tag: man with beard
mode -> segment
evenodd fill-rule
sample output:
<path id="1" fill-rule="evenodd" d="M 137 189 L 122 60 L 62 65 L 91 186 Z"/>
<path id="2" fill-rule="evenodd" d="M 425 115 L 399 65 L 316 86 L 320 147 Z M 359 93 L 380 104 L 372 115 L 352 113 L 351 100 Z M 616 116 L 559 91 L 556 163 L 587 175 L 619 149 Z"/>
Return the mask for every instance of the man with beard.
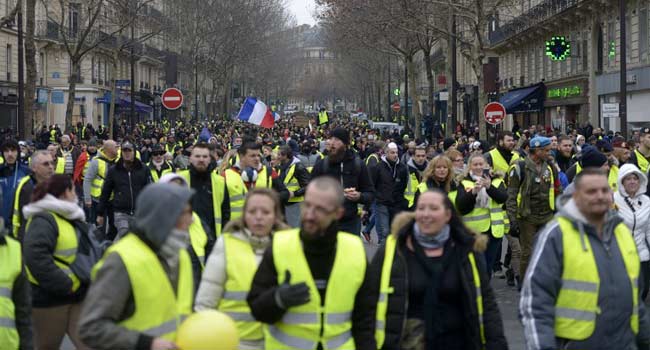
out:
<path id="1" fill-rule="evenodd" d="M 160 145 L 156 145 L 151 147 L 151 160 L 147 165 L 149 169 L 152 182 L 158 182 L 161 177 L 166 174 L 175 172 L 174 166 L 169 162 L 164 160 L 164 156 L 165 152 Z"/>
<path id="2" fill-rule="evenodd" d="M 377 349 L 374 334 L 375 304 L 373 298 L 369 298 L 370 288 L 364 247 L 360 239 L 340 231 L 337 222 L 344 214 L 344 190 L 336 180 L 328 177 L 313 179 L 308 186 L 302 206 L 302 227 L 298 229 L 276 232 L 271 246 L 266 250 L 253 280 L 247 300 L 253 315 L 257 320 L 266 324 L 265 349 L 307 348 Z"/>
<path id="3" fill-rule="evenodd" d="M 512 133 L 508 131 L 503 131 L 498 134 L 498 143 L 497 147 L 486 153 L 484 157 L 492 170 L 492 173 L 498 174 L 503 178 L 504 178 L 512 161 L 516 161 L 519 157 L 517 153 L 513 151 L 516 144 Z"/>
<path id="4" fill-rule="evenodd" d="M 558 144 L 557 151 L 555 155 L 555 160 L 561 171 L 561 172 L 566 173 L 568 169 L 572 166 L 573 162 L 573 143 L 571 139 L 567 136 L 561 136 L 558 140 Z"/>
<path id="5" fill-rule="evenodd" d="M 417 146 L 413 156 L 407 163 L 409 173 L 409 177 L 406 189 L 404 196 L 408 202 L 408 207 L 411 208 L 415 202 L 415 193 L 420 183 L 422 178 L 422 174 L 428 165 L 428 162 L 426 156 L 426 146 Z"/>
<path id="6" fill-rule="evenodd" d="M 208 144 L 204 143 L 198 143 L 193 147 L 190 159 L 190 165 L 188 170 L 182 170 L 178 172 L 195 192 L 191 200 L 192 207 L 201 220 L 208 236 L 208 242 L 206 246 L 206 252 L 210 252 L 218 237 L 221 233 L 221 228 L 230 220 L 231 216 L 230 198 L 228 189 L 225 183 L 225 179 L 215 171 L 215 166 L 211 161 L 210 153 Z"/>
<path id="7" fill-rule="evenodd" d="M 10 213 L 12 206 L 15 192 L 19 182 L 24 177 L 30 174 L 30 169 L 19 162 L 19 144 L 14 140 L 8 140 L 3 143 L 1 149 L 4 162 L 0 167 L 0 187 L 2 191 L 2 207 L 1 212 L 5 225 L 11 223 L 10 217 Z M 0 232 L 2 228 L 0 227 Z"/>
<path id="8" fill-rule="evenodd" d="M 312 179 L 322 175 L 327 175 L 333 177 L 342 184 L 345 201 L 344 206 L 345 212 L 339 223 L 339 230 L 359 235 L 361 230 L 361 222 L 358 212 L 358 204 L 371 204 L 374 197 L 374 187 L 367 168 L 363 161 L 359 158 L 353 150 L 349 149 L 349 135 L 348 131 L 342 128 L 336 128 L 330 132 L 330 138 L 328 144 L 328 156 L 320 160 L 314 167 L 312 173 Z"/>

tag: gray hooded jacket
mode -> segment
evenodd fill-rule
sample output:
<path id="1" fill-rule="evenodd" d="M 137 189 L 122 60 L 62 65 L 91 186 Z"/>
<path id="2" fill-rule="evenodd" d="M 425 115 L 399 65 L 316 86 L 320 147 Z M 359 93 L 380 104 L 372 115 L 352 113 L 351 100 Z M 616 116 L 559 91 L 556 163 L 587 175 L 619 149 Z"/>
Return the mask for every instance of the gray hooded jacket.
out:
<path id="1" fill-rule="evenodd" d="M 583 341 L 572 341 L 556 338 L 554 329 L 555 305 L 562 285 L 563 255 L 562 233 L 557 218 L 548 223 L 537 235 L 537 242 L 524 280 L 520 303 L 520 314 L 524 327 L 527 349 L 610 349 L 631 350 L 637 348 L 637 343 L 650 343 L 650 329 L 643 301 L 638 304 L 639 324 L 639 333 L 635 337 L 630 326 L 630 319 L 633 307 L 632 290 L 623 260 L 614 235 L 614 228 L 623 220 L 614 212 L 610 212 L 607 217 L 602 240 L 598 237 L 595 229 L 579 211 L 573 199 L 570 199 L 557 215 L 570 219 L 584 238 L 589 240 L 597 265 L 600 281 L 598 304 L 601 310 L 596 319 L 596 327 L 591 337 Z"/>
<path id="2" fill-rule="evenodd" d="M 121 349 L 150 348 L 153 338 L 148 335 L 127 329 L 118 325 L 119 322 L 132 316 L 135 311 L 134 299 L 129 277 L 123 262 L 118 254 L 111 254 L 104 257 L 104 263 L 98 271 L 86 297 L 79 323 L 79 334 L 84 344 L 94 349 Z M 161 264 L 165 270 L 174 290 L 177 290 L 178 265 L 168 262 L 176 257 L 165 256 L 162 252 L 167 251 L 168 239 L 182 211 L 189 202 L 192 193 L 190 189 L 170 184 L 153 184 L 146 187 L 140 194 L 137 200 L 135 218 L 132 224 L 133 234 L 137 234 L 159 257 Z"/>

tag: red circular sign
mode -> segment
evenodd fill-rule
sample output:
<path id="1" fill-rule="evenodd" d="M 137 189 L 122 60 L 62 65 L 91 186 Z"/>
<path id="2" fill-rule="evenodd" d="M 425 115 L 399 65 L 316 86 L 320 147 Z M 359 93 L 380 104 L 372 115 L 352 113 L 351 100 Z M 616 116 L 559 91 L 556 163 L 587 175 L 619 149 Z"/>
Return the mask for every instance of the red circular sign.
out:
<path id="1" fill-rule="evenodd" d="M 162 94 L 161 99 L 163 107 L 169 110 L 175 110 L 181 107 L 183 103 L 183 94 L 179 89 L 175 88 L 167 88 Z"/>
<path id="2" fill-rule="evenodd" d="M 496 102 L 491 102 L 485 106 L 484 112 L 484 116 L 487 123 L 493 125 L 497 125 L 501 123 L 504 119 L 506 115 L 506 110 L 504 106 L 500 103 Z"/>
<path id="3" fill-rule="evenodd" d="M 396 103 L 392 104 L 392 107 L 391 107 L 393 111 L 397 113 L 398 112 L 401 110 L 401 107 L 399 103 L 398 102 L 394 102 Z"/>

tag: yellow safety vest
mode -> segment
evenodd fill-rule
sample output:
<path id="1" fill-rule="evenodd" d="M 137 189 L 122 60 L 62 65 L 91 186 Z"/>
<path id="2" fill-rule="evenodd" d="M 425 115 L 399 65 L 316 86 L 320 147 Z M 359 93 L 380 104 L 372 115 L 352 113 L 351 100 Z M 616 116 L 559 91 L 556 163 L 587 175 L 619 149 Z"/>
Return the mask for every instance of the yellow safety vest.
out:
<path id="1" fill-rule="evenodd" d="M 212 197 L 213 203 L 213 210 L 215 229 L 216 230 L 215 234 L 218 238 L 221 234 L 222 222 L 222 218 L 221 205 L 224 199 L 225 186 L 225 182 L 223 177 L 218 174 L 214 171 L 212 171 L 211 174 Z M 191 188 L 191 178 L 189 170 L 182 170 L 177 174 L 184 178 L 190 188 Z"/>
<path id="2" fill-rule="evenodd" d="M 53 254 L 53 260 L 56 266 L 66 274 L 72 283 L 71 293 L 78 290 L 81 284 L 77 276 L 70 270 L 69 266 L 75 261 L 78 245 L 77 233 L 73 225 L 67 220 L 52 211 L 47 212 L 53 217 L 56 223 L 58 233 L 56 245 Z M 29 266 L 26 266 L 26 271 L 28 279 L 33 285 L 39 285 L 39 283 L 30 271 Z M 25 236 L 27 235 L 31 221 L 31 218 L 27 223 Z"/>
<path id="3" fill-rule="evenodd" d="M 252 284 L 258 266 L 254 252 L 249 242 L 244 241 L 236 237 L 229 233 L 225 233 L 222 237 L 224 240 L 224 245 L 226 264 L 226 273 L 227 279 L 225 283 L 224 292 L 223 296 L 218 305 L 217 309 L 227 314 L 235 321 L 239 334 L 241 340 L 260 340 L 264 338 L 262 324 L 256 321 L 252 315 L 246 299 Z"/>
<path id="4" fill-rule="evenodd" d="M 101 193 L 104 181 L 107 175 L 107 172 L 109 167 L 108 162 L 110 162 L 101 156 L 96 157 L 98 165 L 97 174 L 93 180 L 92 178 L 91 189 L 91 197 L 97 199 L 101 196 Z"/>
<path id="5" fill-rule="evenodd" d="M 164 165 L 167 164 L 167 168 L 161 168 L 161 174 L 159 177 L 158 172 L 153 166 L 152 163 L 147 164 L 150 170 L 151 176 L 151 177 L 154 183 L 158 182 L 160 178 L 161 177 L 167 174 L 172 173 L 173 173 L 172 167 L 168 162 L 164 162 L 163 166 Z"/>
<path id="6" fill-rule="evenodd" d="M 231 221 L 241 217 L 245 201 L 245 197 L 248 192 L 247 188 L 239 173 L 232 169 L 227 169 L 225 172 L 226 185 L 227 185 L 230 199 Z M 265 188 L 272 188 L 272 181 L 270 180 L 271 174 L 267 174 L 267 167 L 263 166 L 262 170 L 258 174 L 254 187 Z"/>
<path id="7" fill-rule="evenodd" d="M 15 280 L 20 276 L 22 268 L 21 246 L 18 242 L 9 237 L 5 237 L 7 243 L 0 245 L 0 266 L 3 266 L 0 270 L 0 344 L 8 349 L 18 349 L 20 344 L 19 336 L 15 327 L 15 307 L 12 297 L 12 292 Z"/>
<path id="8" fill-rule="evenodd" d="M 583 340 L 589 338 L 595 330 L 597 316 L 600 312 L 598 300 L 600 282 L 597 264 L 589 240 L 582 237 L 579 231 L 575 228 L 570 219 L 561 216 L 557 219 L 562 233 L 563 257 L 562 285 L 555 304 L 555 333 L 557 337 L 573 340 Z M 640 263 L 635 242 L 632 234 L 624 223 L 619 223 L 614 230 L 614 235 L 626 268 L 632 288 L 633 311 L 630 318 L 631 330 L 637 335 L 639 329 L 638 308 L 638 279 L 640 267 Z"/>
<path id="9" fill-rule="evenodd" d="M 375 158 L 375 161 L 378 162 L 379 162 L 379 158 L 378 158 L 377 154 L 373 153 L 369 155 L 366 159 L 365 164 L 368 165 L 370 161 L 371 158 Z"/>
<path id="10" fill-rule="evenodd" d="M 61 157 L 57 157 L 57 162 L 55 170 L 55 174 L 64 174 L 65 172 L 65 158 Z"/>
<path id="11" fill-rule="evenodd" d="M 205 262 L 205 248 L 208 241 L 208 236 L 204 229 L 200 218 L 196 212 L 193 212 L 193 219 L 192 223 L 189 227 L 188 232 L 189 230 L 190 241 L 192 248 L 197 256 L 203 269 Z"/>
<path id="12" fill-rule="evenodd" d="M 53 130 L 50 130 L 50 143 L 55 143 L 56 141 L 56 133 L 57 133 L 55 129 L 51 129 Z"/>
<path id="13" fill-rule="evenodd" d="M 420 195 L 429 190 L 429 188 L 426 182 L 427 181 L 422 181 L 417 187 L 418 192 L 419 190 Z M 455 200 L 457 196 L 457 190 L 450 191 L 452 192 L 447 193 L 447 195 L 453 205 L 455 206 Z"/>
<path id="14" fill-rule="evenodd" d="M 287 174 L 284 180 L 284 184 L 285 184 L 288 190 L 295 193 L 297 191 L 301 188 L 299 183 L 295 176 L 295 172 L 296 164 L 292 164 L 287 171 Z M 299 197 L 293 197 L 288 200 L 289 203 L 298 203 L 304 201 L 304 195 Z"/>
<path id="15" fill-rule="evenodd" d="M 129 233 L 108 249 L 104 257 L 93 269 L 93 279 L 107 257 L 112 254 L 118 254 L 126 268 L 131 286 L 135 307 L 134 313 L 128 318 L 117 323 L 122 327 L 154 337 L 160 337 L 171 341 L 175 340 L 177 330 L 182 322 L 192 311 L 194 290 L 191 260 L 186 250 L 180 250 L 179 257 L 178 286 L 175 292 L 169 279 L 158 258 L 148 245 L 134 234 Z"/>
<path id="16" fill-rule="evenodd" d="M 612 167 L 611 165 L 608 175 L 608 183 L 613 192 L 617 192 L 618 175 L 619 171 L 619 167 L 615 165 L 613 165 Z M 582 169 L 581 165 L 578 163 L 576 163 L 576 175 L 580 173 Z"/>
<path id="17" fill-rule="evenodd" d="M 319 112 L 318 116 L 319 118 L 319 125 L 321 125 L 327 123 L 329 119 L 326 111 L 322 111 L 324 112 Z"/>
<path id="18" fill-rule="evenodd" d="M 547 164 L 547 170 L 550 175 L 549 198 L 549 206 L 551 210 L 555 211 L 555 189 L 554 184 L 555 182 L 553 172 L 551 166 Z M 521 202 L 523 187 L 520 181 L 519 191 L 517 197 L 517 202 L 518 208 L 521 204 Z M 524 169 L 519 169 L 518 176 L 521 181 L 521 172 L 526 170 Z M 512 165 L 512 169 L 517 170 L 513 167 L 518 167 L 517 163 Z"/>
<path id="19" fill-rule="evenodd" d="M 519 155 L 515 152 L 512 152 L 512 159 L 509 165 L 505 159 L 498 150 L 495 148 L 488 152 L 490 154 L 492 161 L 492 168 L 493 172 L 499 172 L 505 175 L 508 171 L 510 165 L 511 164 L 519 159 Z"/>
<path id="20" fill-rule="evenodd" d="M 417 177 L 416 173 L 411 173 L 410 172 L 406 190 L 404 194 L 404 198 L 408 201 L 408 207 L 410 208 L 413 206 L 415 198 L 415 192 L 417 188 L 418 188 L 420 184 L 417 178 Z"/>
<path id="21" fill-rule="evenodd" d="M 634 153 L 635 151 L 638 166 L 642 173 L 647 174 L 650 167 L 650 163 L 644 155 L 637 149 L 635 149 Z"/>
<path id="22" fill-rule="evenodd" d="M 497 204 L 491 197 L 490 199 L 489 208 L 475 208 L 469 213 L 463 216 L 463 220 L 467 227 L 479 233 L 482 233 L 491 230 L 492 237 L 501 238 L 505 233 L 505 217 L 506 215 L 502 204 Z M 461 184 L 464 187 L 466 192 L 470 192 L 475 186 L 475 182 L 468 180 L 463 180 Z M 492 186 L 498 187 L 505 182 L 500 178 L 496 178 L 491 181 Z"/>
<path id="23" fill-rule="evenodd" d="M 386 317 L 390 295 L 394 292 L 394 287 L 390 285 L 390 280 L 397 243 L 397 241 L 394 235 L 390 235 L 386 240 L 385 253 L 381 274 L 379 296 L 376 312 L 376 325 L 375 336 L 377 348 L 381 349 L 384 344 L 385 338 Z M 468 257 L 473 273 L 474 288 L 476 292 L 476 296 L 475 300 L 478 312 L 479 327 L 482 345 L 485 346 L 486 342 L 483 320 L 483 301 L 481 289 L 481 281 L 474 254 L 475 253 L 469 252 Z"/>
<path id="24" fill-rule="evenodd" d="M 14 238 L 18 238 L 18 234 L 22 223 L 21 218 L 20 197 L 22 190 L 24 186 L 27 182 L 31 181 L 31 176 L 24 176 L 19 182 L 16 188 L 16 191 L 14 195 L 13 211 L 12 218 L 12 231 Z"/>
<path id="25" fill-rule="evenodd" d="M 365 277 L 366 267 L 365 250 L 359 237 L 342 232 L 338 233 L 335 259 L 327 284 L 325 301 L 321 304 L 321 298 L 303 251 L 298 229 L 294 229 L 275 233 L 272 244 L 273 259 L 276 271 L 290 271 L 292 284 L 306 282 L 310 290 L 310 301 L 302 305 L 289 308 L 281 320 L 274 324 L 265 326 L 265 349 L 316 349 L 320 342 L 323 349 L 354 349 L 355 345 L 351 332 L 351 314 L 354 308 L 355 297 Z M 278 284 L 284 283 L 284 273 L 278 273 Z"/>

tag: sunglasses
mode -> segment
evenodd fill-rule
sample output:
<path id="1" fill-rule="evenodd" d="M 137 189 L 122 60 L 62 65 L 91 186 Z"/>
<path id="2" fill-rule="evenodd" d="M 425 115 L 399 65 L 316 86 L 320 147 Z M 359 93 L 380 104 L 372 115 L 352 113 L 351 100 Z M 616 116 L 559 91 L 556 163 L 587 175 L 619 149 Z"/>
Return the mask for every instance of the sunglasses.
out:
<path id="1" fill-rule="evenodd" d="M 151 154 L 154 156 L 162 156 L 166 153 L 165 152 L 161 152 L 158 151 L 154 152 Z"/>

